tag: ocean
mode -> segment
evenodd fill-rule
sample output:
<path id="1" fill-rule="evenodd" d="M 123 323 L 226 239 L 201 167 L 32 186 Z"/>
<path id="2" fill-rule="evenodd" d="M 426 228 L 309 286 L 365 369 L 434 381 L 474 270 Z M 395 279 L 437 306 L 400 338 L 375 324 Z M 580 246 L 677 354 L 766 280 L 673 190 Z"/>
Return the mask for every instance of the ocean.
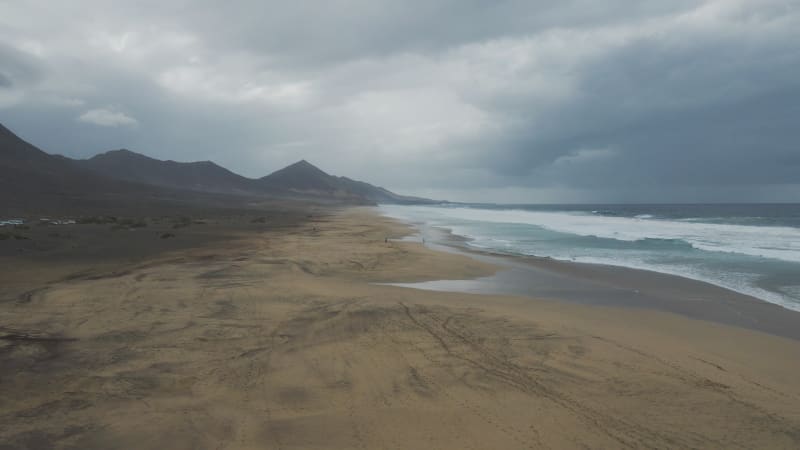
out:
<path id="1" fill-rule="evenodd" d="M 443 228 L 467 239 L 467 245 L 486 251 L 503 254 L 537 256 L 577 262 L 603 264 L 655 271 L 707 282 L 800 312 L 800 204 L 564 205 L 441 204 L 430 206 L 380 205 L 380 210 L 384 215 L 415 224 Z"/>

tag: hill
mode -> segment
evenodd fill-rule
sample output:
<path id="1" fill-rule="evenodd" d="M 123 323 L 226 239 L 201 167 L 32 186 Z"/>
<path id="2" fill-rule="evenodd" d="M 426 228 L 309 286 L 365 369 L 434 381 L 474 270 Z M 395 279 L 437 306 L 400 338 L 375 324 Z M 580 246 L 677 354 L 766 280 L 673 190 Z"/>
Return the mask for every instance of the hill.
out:
<path id="1" fill-rule="evenodd" d="M 368 183 L 328 174 L 305 160 L 299 161 L 259 179 L 249 179 L 209 161 L 197 162 L 182 162 L 159 160 L 124 149 L 103 153 L 86 160 L 75 160 L 78 166 L 109 178 L 165 187 L 194 191 L 233 194 L 263 195 L 359 204 L 392 203 L 433 203 L 431 200 L 400 195 Z"/>
<path id="2" fill-rule="evenodd" d="M 170 160 L 164 161 L 156 159 L 124 149 L 99 154 L 87 160 L 75 160 L 77 165 L 107 177 L 147 184 L 195 191 L 225 193 L 253 193 L 257 191 L 254 181 L 234 173 L 210 161 L 194 162 L 178 162 Z"/>
<path id="3" fill-rule="evenodd" d="M 151 213 L 169 213 L 185 207 L 240 207 L 247 204 L 249 198 L 244 196 L 215 194 L 190 191 L 125 180 L 101 174 L 82 166 L 80 162 L 58 155 L 51 155 L 30 144 L 0 123 L 0 216 L 61 213 L 70 215 L 103 213 L 108 214 L 133 214 L 137 211 Z"/>
<path id="4" fill-rule="evenodd" d="M 45 153 L 16 135 L 4 126 L 0 124 L 0 200 L 4 210 L 13 210 L 33 204 L 47 204 L 69 202 L 75 198 L 100 192 L 112 193 L 132 192 L 132 186 L 102 177 L 75 166 L 70 159 Z"/>
<path id="5" fill-rule="evenodd" d="M 345 199 L 349 198 L 371 203 L 436 203 L 432 200 L 399 195 L 381 187 L 344 177 L 339 177 L 328 174 L 305 160 L 302 160 L 277 171 L 258 180 L 259 185 L 267 191 L 291 194 L 329 196 Z"/>
<path id="6" fill-rule="evenodd" d="M 106 152 L 84 160 L 75 160 L 58 155 L 51 155 L 28 143 L 0 124 L 0 207 L 7 212 L 24 209 L 73 208 L 79 205 L 88 205 L 104 208 L 117 203 L 174 201 L 225 203 L 230 196 L 238 198 L 235 202 L 245 202 L 254 197 L 275 199 L 283 198 L 342 204 L 413 203 L 433 203 L 432 200 L 398 195 L 386 189 L 364 182 L 331 175 L 304 160 L 295 163 L 259 179 L 246 178 L 209 161 L 189 162 L 163 161 L 124 149 Z M 212 195 L 228 196 L 223 198 Z"/>

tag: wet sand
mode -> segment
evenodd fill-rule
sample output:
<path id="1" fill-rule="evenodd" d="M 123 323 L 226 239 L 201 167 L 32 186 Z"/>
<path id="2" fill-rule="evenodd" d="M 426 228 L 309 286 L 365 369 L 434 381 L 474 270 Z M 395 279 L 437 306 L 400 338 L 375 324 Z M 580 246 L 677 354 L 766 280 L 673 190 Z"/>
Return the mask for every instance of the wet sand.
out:
<path id="1" fill-rule="evenodd" d="M 434 251 L 414 242 L 384 242 L 385 236 L 402 236 L 410 231 L 404 226 L 359 208 L 320 218 L 310 218 L 292 226 L 227 229 L 225 239 L 146 256 L 132 262 L 95 260 L 83 263 L 74 276 L 60 276 L 72 269 L 69 257 L 51 263 L 43 276 L 37 261 L 17 261 L 14 273 L 1 275 L 0 326 L 0 448 L 282 448 L 642 448 L 798 448 L 800 442 L 800 341 L 651 309 L 581 304 L 524 297 L 427 291 L 374 284 L 486 277 L 498 272 L 497 266 L 462 255 Z M 15 261 L 3 255 L 3 268 Z"/>
<path id="2" fill-rule="evenodd" d="M 750 296 L 704 282 L 667 274 L 615 266 L 560 261 L 545 257 L 500 255 L 484 252 L 466 245 L 465 240 L 444 230 L 425 228 L 425 245 L 431 249 L 465 255 L 500 268 L 498 272 L 489 276 L 465 280 L 435 280 L 416 283 L 394 283 L 394 285 L 418 289 L 492 295 L 520 295 L 543 299 L 552 299 L 590 305 L 618 306 L 651 309 L 683 315 L 690 318 L 704 320 L 751 329 L 793 339 L 800 340 L 800 313 Z M 418 234 L 407 241 L 422 242 L 422 236 Z"/>

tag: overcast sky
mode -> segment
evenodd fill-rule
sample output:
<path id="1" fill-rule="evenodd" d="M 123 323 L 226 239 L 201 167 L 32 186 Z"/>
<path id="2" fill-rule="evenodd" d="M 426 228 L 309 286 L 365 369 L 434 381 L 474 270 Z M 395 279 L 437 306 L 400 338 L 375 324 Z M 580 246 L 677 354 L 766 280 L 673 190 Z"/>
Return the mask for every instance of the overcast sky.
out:
<path id="1" fill-rule="evenodd" d="M 162 159 L 211 160 L 246 176 L 259 177 L 303 157 L 329 172 L 383 185 L 397 192 L 466 201 L 541 202 L 800 201 L 800 0 L 629 0 L 491 1 L 461 0 L 389 1 L 375 0 L 270 2 L 262 0 L 227 2 L 214 1 L 0 0 L 0 121 L 45 151 L 79 158 L 122 147 Z"/>

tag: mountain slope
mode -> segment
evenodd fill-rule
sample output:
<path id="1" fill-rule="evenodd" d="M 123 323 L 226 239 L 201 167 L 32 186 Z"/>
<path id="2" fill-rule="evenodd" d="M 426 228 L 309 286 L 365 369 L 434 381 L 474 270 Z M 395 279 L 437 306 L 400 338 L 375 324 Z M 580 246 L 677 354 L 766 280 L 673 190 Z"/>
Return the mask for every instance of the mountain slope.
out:
<path id="1" fill-rule="evenodd" d="M 269 190 L 278 190 L 300 192 L 314 192 L 331 194 L 342 188 L 337 185 L 335 177 L 328 174 L 304 160 L 303 160 L 276 171 L 258 180 L 259 185 L 263 188 Z"/>
<path id="2" fill-rule="evenodd" d="M 102 213 L 130 214 L 138 210 L 148 214 L 154 211 L 169 212 L 177 207 L 218 206 L 226 207 L 245 204 L 245 197 L 194 192 L 109 178 L 81 167 L 76 161 L 59 155 L 50 155 L 17 136 L 0 123 L 0 217 L 40 213 L 47 214 L 65 214 L 69 215 Z"/>
<path id="3" fill-rule="evenodd" d="M 373 185 L 362 181 L 353 180 L 346 177 L 338 177 L 338 183 L 349 191 L 366 198 L 376 203 L 407 204 L 429 204 L 442 203 L 438 201 L 419 197 L 399 195 L 382 187 Z"/>
<path id="4" fill-rule="evenodd" d="M 122 149 L 103 153 L 86 160 L 77 160 L 76 164 L 82 167 L 111 178 L 148 184 L 196 191 L 226 193 L 251 193 L 258 190 L 253 181 L 230 171 L 209 161 L 195 162 L 177 162 L 169 160 L 165 161 L 154 159 L 141 154 Z"/>
<path id="5" fill-rule="evenodd" d="M 253 196 L 282 197 L 342 204 L 409 203 L 430 203 L 434 201 L 421 198 L 402 196 L 368 183 L 331 175 L 303 160 L 256 180 L 238 175 L 209 161 L 185 163 L 159 160 L 126 150 L 109 151 L 86 160 L 74 160 L 61 156 L 48 154 L 25 141 L 0 124 L 0 209 L 17 210 L 32 206 L 59 206 L 65 208 L 78 204 L 107 205 L 116 201 L 160 201 L 167 199 L 196 202 L 217 201 L 207 195 L 234 195 L 245 201 Z"/>
<path id="6" fill-rule="evenodd" d="M 409 203 L 424 202 L 427 200 L 402 196 L 364 182 L 330 175 L 304 160 L 297 162 L 260 179 L 255 180 L 238 175 L 209 161 L 201 162 L 186 162 L 164 161 L 126 150 L 115 150 L 100 154 L 86 160 L 75 160 L 76 165 L 106 177 L 157 186 L 204 192 L 298 197 L 358 204 L 375 203 Z"/>
<path id="7" fill-rule="evenodd" d="M 375 202 L 365 196 L 350 190 L 339 182 L 337 178 L 328 174 L 304 160 L 302 160 L 257 180 L 260 187 L 266 191 L 277 194 L 298 197 L 320 197 L 342 202 L 360 204 L 371 204 Z"/>
<path id="8" fill-rule="evenodd" d="M 116 192 L 130 190 L 130 186 L 101 177 L 75 166 L 70 159 L 45 153 L 17 136 L 4 126 L 0 124 L 0 200 L 3 200 L 3 205 L 24 204 L 43 196 L 50 197 L 66 197 L 101 191 Z"/>
<path id="9" fill-rule="evenodd" d="M 3 176 L 0 180 L 6 180 L 14 175 L 11 171 L 12 169 L 25 172 L 38 173 L 51 176 L 56 178 L 76 173 L 76 170 L 70 163 L 68 159 L 48 154 L 20 138 L 0 123 L 0 167 L 3 171 Z M 77 171 L 77 173 L 85 173 L 82 171 Z"/>
<path id="10" fill-rule="evenodd" d="M 353 180 L 346 177 L 339 177 L 328 174 L 304 160 L 302 160 L 257 180 L 262 188 L 271 191 L 310 195 L 323 195 L 336 197 L 357 199 L 366 203 L 435 203 L 435 201 L 421 198 L 398 195 L 384 188 L 375 186 L 365 182 Z"/>

